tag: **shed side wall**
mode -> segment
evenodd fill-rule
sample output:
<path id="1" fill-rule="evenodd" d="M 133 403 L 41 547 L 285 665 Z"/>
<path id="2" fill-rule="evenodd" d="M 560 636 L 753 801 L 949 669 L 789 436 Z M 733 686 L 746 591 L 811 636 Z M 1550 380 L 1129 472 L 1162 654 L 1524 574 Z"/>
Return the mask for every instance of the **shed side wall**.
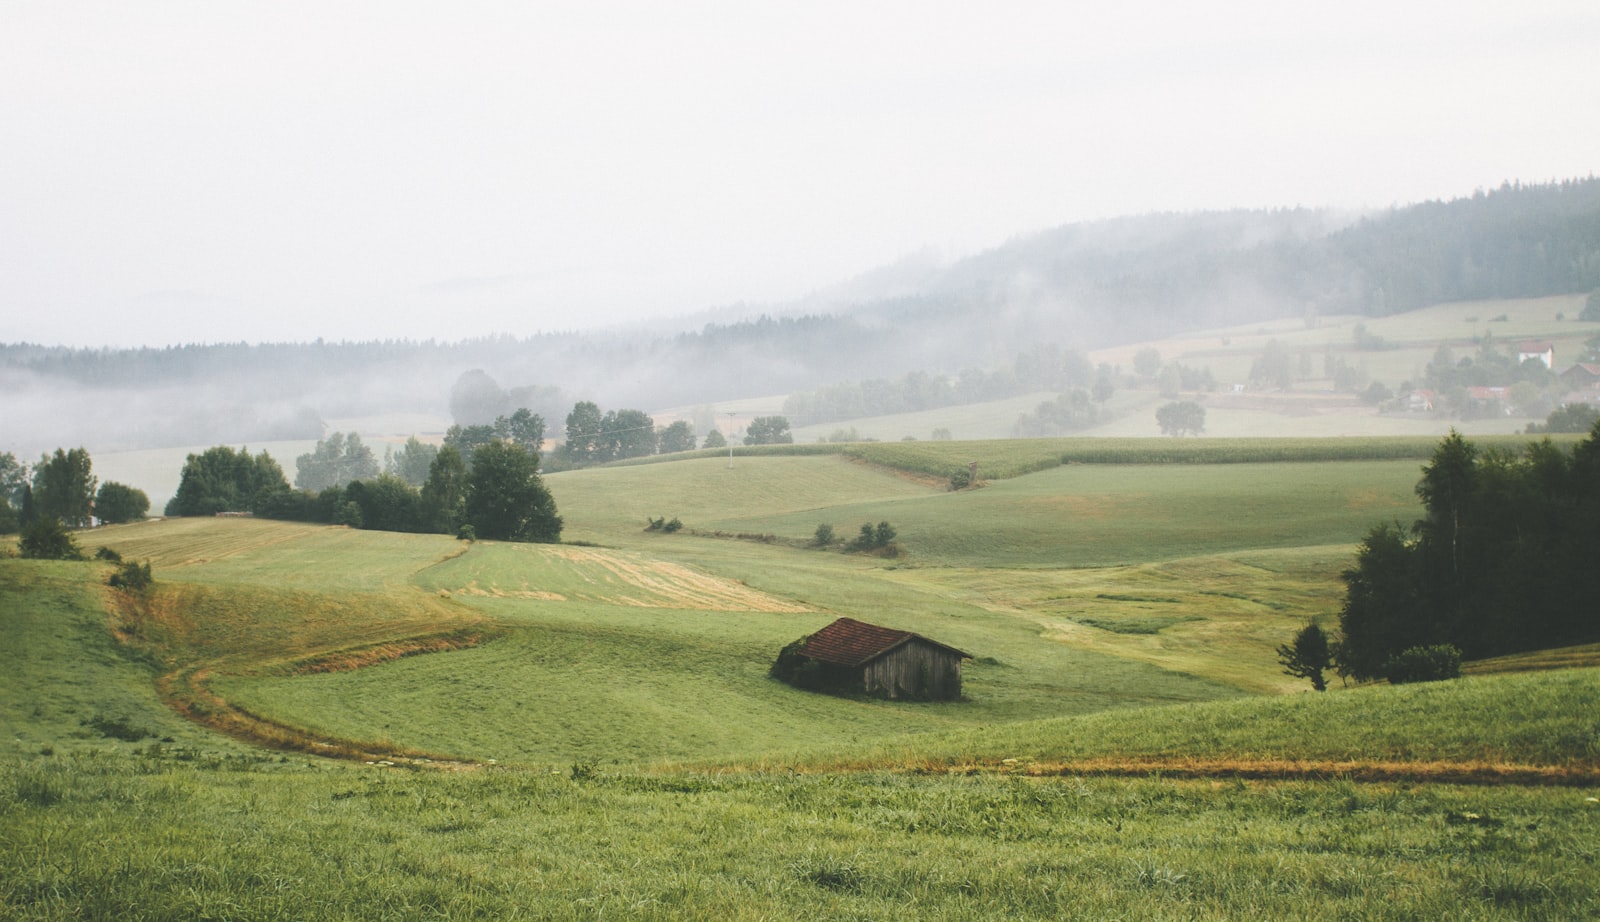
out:
<path id="1" fill-rule="evenodd" d="M 869 694 L 881 692 L 891 698 L 914 697 L 942 700 L 959 698 L 961 693 L 961 657 L 936 647 L 913 640 L 864 665 L 863 670 L 864 690 Z"/>

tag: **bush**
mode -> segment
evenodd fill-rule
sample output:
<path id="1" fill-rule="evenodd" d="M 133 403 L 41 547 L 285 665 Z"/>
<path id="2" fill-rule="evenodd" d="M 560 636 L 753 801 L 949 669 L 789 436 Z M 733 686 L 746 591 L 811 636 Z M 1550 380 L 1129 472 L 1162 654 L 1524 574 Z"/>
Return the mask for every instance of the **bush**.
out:
<path id="1" fill-rule="evenodd" d="M 810 638 L 810 634 L 784 646 L 769 670 L 769 676 L 799 689 L 834 694 L 848 694 L 859 691 L 859 674 L 847 668 L 823 663 L 805 656 L 800 653 Z"/>
<path id="2" fill-rule="evenodd" d="M 40 519 L 24 529 L 19 540 L 20 557 L 32 559 L 70 560 L 83 560 L 83 556 L 71 534 L 59 521 L 49 517 Z"/>
<path id="3" fill-rule="evenodd" d="M 124 562 L 117 571 L 113 573 L 108 582 L 111 587 L 137 590 L 147 588 L 153 581 L 150 563 L 147 561 L 141 564 L 135 561 Z"/>
<path id="4" fill-rule="evenodd" d="M 108 547 L 100 546 L 95 554 L 95 559 L 118 563 L 122 562 L 122 557 L 118 551 Z"/>
<path id="5" fill-rule="evenodd" d="M 470 524 L 462 524 L 457 531 L 457 539 L 475 543 L 476 537 L 475 527 Z"/>
<path id="6" fill-rule="evenodd" d="M 833 526 L 827 523 L 823 523 L 818 525 L 814 534 L 814 542 L 817 547 L 825 547 L 833 543 L 835 537 Z"/>
<path id="7" fill-rule="evenodd" d="M 1388 660 L 1384 667 L 1385 677 L 1393 684 L 1444 680 L 1458 678 L 1461 671 L 1461 650 L 1453 645 L 1444 644 L 1429 646 L 1418 646 L 1407 649 Z"/>
<path id="8" fill-rule="evenodd" d="M 153 581 L 150 564 L 146 562 L 142 564 L 132 561 L 123 564 L 109 579 L 109 585 L 116 588 L 135 590 L 140 590 L 149 586 Z"/>

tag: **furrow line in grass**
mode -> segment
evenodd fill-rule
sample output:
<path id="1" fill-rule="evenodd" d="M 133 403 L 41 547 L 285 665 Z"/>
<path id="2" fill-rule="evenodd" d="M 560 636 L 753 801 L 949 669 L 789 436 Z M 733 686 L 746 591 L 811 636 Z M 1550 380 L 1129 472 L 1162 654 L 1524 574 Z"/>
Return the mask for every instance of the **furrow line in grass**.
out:
<path id="1" fill-rule="evenodd" d="M 198 724 L 244 742 L 266 748 L 354 761 L 401 763 L 458 770 L 476 768 L 478 763 L 458 757 L 317 733 L 263 716 L 224 699 L 211 689 L 209 682 L 214 673 L 211 665 L 190 665 L 160 676 L 155 684 L 161 698 L 175 713 Z M 355 668 L 400 657 L 462 648 L 482 642 L 486 634 L 438 635 L 383 645 L 381 650 L 369 647 L 357 652 L 341 666 L 335 658 L 342 655 L 339 651 L 305 661 L 316 663 L 316 672 Z"/>
<path id="2" fill-rule="evenodd" d="M 788 768 L 797 774 L 833 774 L 884 773 L 916 775 L 1002 775 L 1035 778 L 1086 776 L 1113 777 L 1163 777 L 1199 780 L 1349 781 L 1363 783 L 1435 783 L 1490 786 L 1499 785 L 1579 787 L 1600 787 L 1600 765 L 1584 764 L 1556 766 L 1445 761 L 1423 762 L 1155 758 L 1151 759 L 1031 760 L 990 760 L 963 762 L 838 762 Z M 728 768 L 729 773 L 772 771 L 770 765 Z"/>

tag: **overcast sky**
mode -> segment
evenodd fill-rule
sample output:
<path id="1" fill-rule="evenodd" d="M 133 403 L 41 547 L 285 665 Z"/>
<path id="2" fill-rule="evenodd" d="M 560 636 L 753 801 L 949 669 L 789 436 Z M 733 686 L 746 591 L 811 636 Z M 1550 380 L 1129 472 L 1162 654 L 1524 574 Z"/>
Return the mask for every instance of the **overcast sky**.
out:
<path id="1" fill-rule="evenodd" d="M 1305 4 L 1248 1 L 1083 3 L 455 2 L 0 2 L 0 341 L 130 345 L 206 341 L 460 337 L 573 329 L 745 302 L 777 303 L 925 248 L 957 256 L 1062 223 L 1153 211 L 1285 206 L 1388 207 L 1500 185 L 1582 177 L 1600 170 L 1600 4 L 1592 0 Z"/>

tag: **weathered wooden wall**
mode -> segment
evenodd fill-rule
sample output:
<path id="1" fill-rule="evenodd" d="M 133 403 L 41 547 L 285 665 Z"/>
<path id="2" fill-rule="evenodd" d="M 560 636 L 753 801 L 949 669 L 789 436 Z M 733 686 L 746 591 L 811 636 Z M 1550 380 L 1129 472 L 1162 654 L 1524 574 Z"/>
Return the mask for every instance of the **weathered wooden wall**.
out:
<path id="1" fill-rule="evenodd" d="M 869 694 L 883 693 L 892 698 L 904 697 L 949 700 L 959 698 L 961 693 L 961 658 L 945 650 L 912 640 L 863 665 L 864 690 Z"/>

